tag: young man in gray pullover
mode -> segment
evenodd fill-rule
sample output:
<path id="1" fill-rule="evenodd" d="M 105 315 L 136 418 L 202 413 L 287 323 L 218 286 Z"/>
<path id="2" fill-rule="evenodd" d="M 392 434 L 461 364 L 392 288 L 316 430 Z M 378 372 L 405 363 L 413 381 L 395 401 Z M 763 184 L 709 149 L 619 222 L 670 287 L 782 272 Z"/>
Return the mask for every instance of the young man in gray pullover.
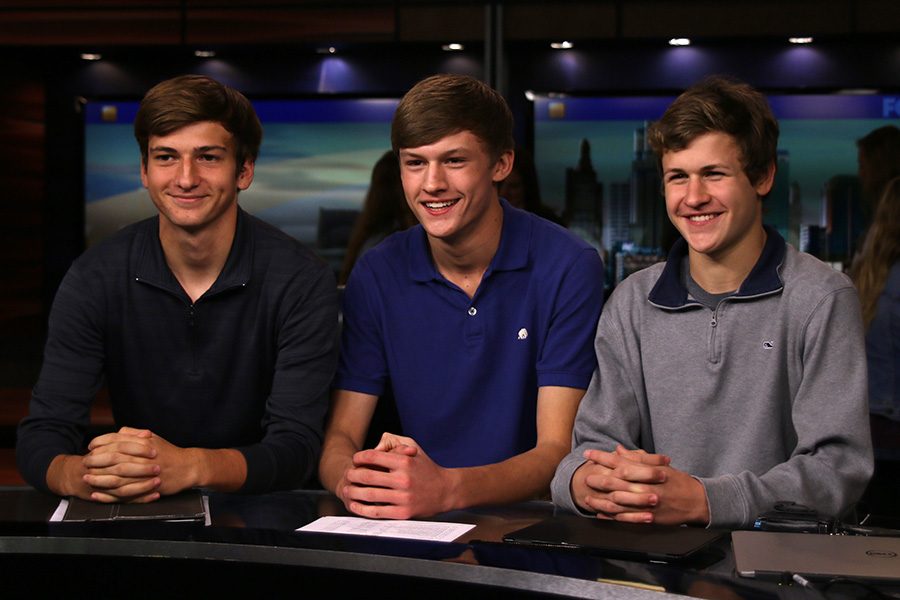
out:
<path id="1" fill-rule="evenodd" d="M 594 346 L 599 366 L 579 408 L 573 435 L 573 450 L 560 464 L 552 484 L 554 503 L 569 510 L 620 521 L 693 524 L 743 528 L 781 499 L 798 502 L 834 517 L 846 511 L 861 495 L 872 472 L 872 450 L 868 423 L 865 355 L 858 297 L 850 281 L 840 273 L 787 245 L 775 230 L 762 225 L 763 199 L 772 188 L 776 165 L 778 126 L 764 97 L 748 85 L 717 77 L 702 81 L 682 94 L 650 130 L 650 143 L 660 160 L 667 214 L 684 238 L 674 245 L 667 261 L 632 275 L 618 287 L 601 315 Z"/>

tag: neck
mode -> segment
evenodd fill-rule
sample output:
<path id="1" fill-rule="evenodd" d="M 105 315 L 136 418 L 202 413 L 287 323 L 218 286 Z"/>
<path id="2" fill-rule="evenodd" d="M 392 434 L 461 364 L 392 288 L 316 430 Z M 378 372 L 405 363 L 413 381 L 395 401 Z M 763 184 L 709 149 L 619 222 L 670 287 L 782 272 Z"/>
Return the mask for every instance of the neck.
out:
<path id="1" fill-rule="evenodd" d="M 484 217 L 482 225 L 477 232 L 470 232 L 456 241 L 428 237 L 429 245 L 434 263 L 439 272 L 449 281 L 461 288 L 470 298 L 474 296 L 484 274 L 498 250 L 502 231 L 503 215 L 502 207 L 497 201 L 496 208 Z"/>
<path id="2" fill-rule="evenodd" d="M 689 261 L 690 273 L 695 282 L 706 291 L 713 294 L 725 293 L 737 290 L 749 274 L 761 255 L 767 236 L 764 229 L 760 226 L 758 232 L 742 241 L 740 245 L 720 255 L 703 254 L 689 250 Z"/>
<path id="3" fill-rule="evenodd" d="M 237 215 L 235 210 L 231 219 L 227 219 L 213 230 L 203 229 L 197 232 L 192 232 L 169 225 L 160 217 L 160 240 L 167 264 L 193 303 L 208 290 L 218 277 L 224 267 L 235 236 Z"/>

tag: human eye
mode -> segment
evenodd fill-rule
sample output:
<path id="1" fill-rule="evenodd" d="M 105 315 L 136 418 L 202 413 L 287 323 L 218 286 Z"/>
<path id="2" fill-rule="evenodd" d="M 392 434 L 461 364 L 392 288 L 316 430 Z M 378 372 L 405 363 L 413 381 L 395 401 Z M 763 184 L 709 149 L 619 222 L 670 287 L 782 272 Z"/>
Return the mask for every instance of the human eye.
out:
<path id="1" fill-rule="evenodd" d="M 220 155 L 213 153 L 203 153 L 198 156 L 198 161 L 203 162 L 212 162 L 212 163 L 221 161 L 222 157 Z"/>
<path id="2" fill-rule="evenodd" d="M 174 161 L 176 157 L 173 153 L 165 152 L 156 152 L 151 155 L 152 160 L 156 163 L 162 164 L 169 163 Z"/>
<path id="3" fill-rule="evenodd" d="M 420 167 L 424 164 L 423 160 L 416 158 L 406 158 L 403 162 L 404 166 L 409 169 L 412 169 Z"/>
<path id="4" fill-rule="evenodd" d="M 713 169 L 705 172 L 704 177 L 708 180 L 715 181 L 719 181 L 727 175 L 722 171 Z"/>
<path id="5" fill-rule="evenodd" d="M 686 181 L 687 177 L 685 173 L 676 171 L 674 172 L 666 173 L 664 180 L 666 184 L 678 184 Z"/>

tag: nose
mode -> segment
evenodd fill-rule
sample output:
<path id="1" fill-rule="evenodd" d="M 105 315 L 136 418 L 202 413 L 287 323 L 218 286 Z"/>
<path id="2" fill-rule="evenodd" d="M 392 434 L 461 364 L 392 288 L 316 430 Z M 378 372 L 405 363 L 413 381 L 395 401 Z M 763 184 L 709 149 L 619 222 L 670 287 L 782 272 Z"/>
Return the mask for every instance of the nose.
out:
<path id="1" fill-rule="evenodd" d="M 446 189 L 446 179 L 443 166 L 439 164 L 428 164 L 423 190 L 430 194 L 436 194 Z"/>
<path id="2" fill-rule="evenodd" d="M 688 180 L 687 187 L 685 191 L 685 203 L 690 206 L 696 206 L 701 205 L 707 202 L 709 198 L 705 183 L 703 181 L 702 177 L 690 177 Z"/>
<path id="3" fill-rule="evenodd" d="M 178 168 L 176 183 L 181 189 L 190 189 L 198 185 L 198 174 L 197 169 L 192 160 L 187 159 L 181 161 Z"/>

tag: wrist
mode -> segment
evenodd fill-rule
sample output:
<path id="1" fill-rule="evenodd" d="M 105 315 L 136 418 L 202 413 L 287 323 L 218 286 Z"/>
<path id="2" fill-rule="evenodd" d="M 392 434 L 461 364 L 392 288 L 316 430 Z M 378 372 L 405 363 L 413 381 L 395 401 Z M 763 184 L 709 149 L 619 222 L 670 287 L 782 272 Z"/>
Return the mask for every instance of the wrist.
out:
<path id="1" fill-rule="evenodd" d="M 467 507 L 471 505 L 464 496 L 464 482 L 463 469 L 455 468 L 441 468 L 442 472 L 442 476 L 445 482 L 444 488 L 445 492 L 443 495 L 444 501 L 440 512 L 447 512 L 458 509 Z"/>
<path id="2" fill-rule="evenodd" d="M 695 491 L 695 500 L 693 503 L 694 510 L 690 522 L 699 525 L 708 526 L 710 522 L 710 518 L 709 503 L 705 487 L 701 481 L 694 477 L 692 479 Z"/>
<path id="3" fill-rule="evenodd" d="M 82 479 L 88 470 L 83 466 L 82 457 L 77 455 L 58 455 L 51 462 L 47 470 L 45 482 L 52 493 L 62 496 L 77 496 L 82 497 L 89 496 L 89 487 Z"/>

